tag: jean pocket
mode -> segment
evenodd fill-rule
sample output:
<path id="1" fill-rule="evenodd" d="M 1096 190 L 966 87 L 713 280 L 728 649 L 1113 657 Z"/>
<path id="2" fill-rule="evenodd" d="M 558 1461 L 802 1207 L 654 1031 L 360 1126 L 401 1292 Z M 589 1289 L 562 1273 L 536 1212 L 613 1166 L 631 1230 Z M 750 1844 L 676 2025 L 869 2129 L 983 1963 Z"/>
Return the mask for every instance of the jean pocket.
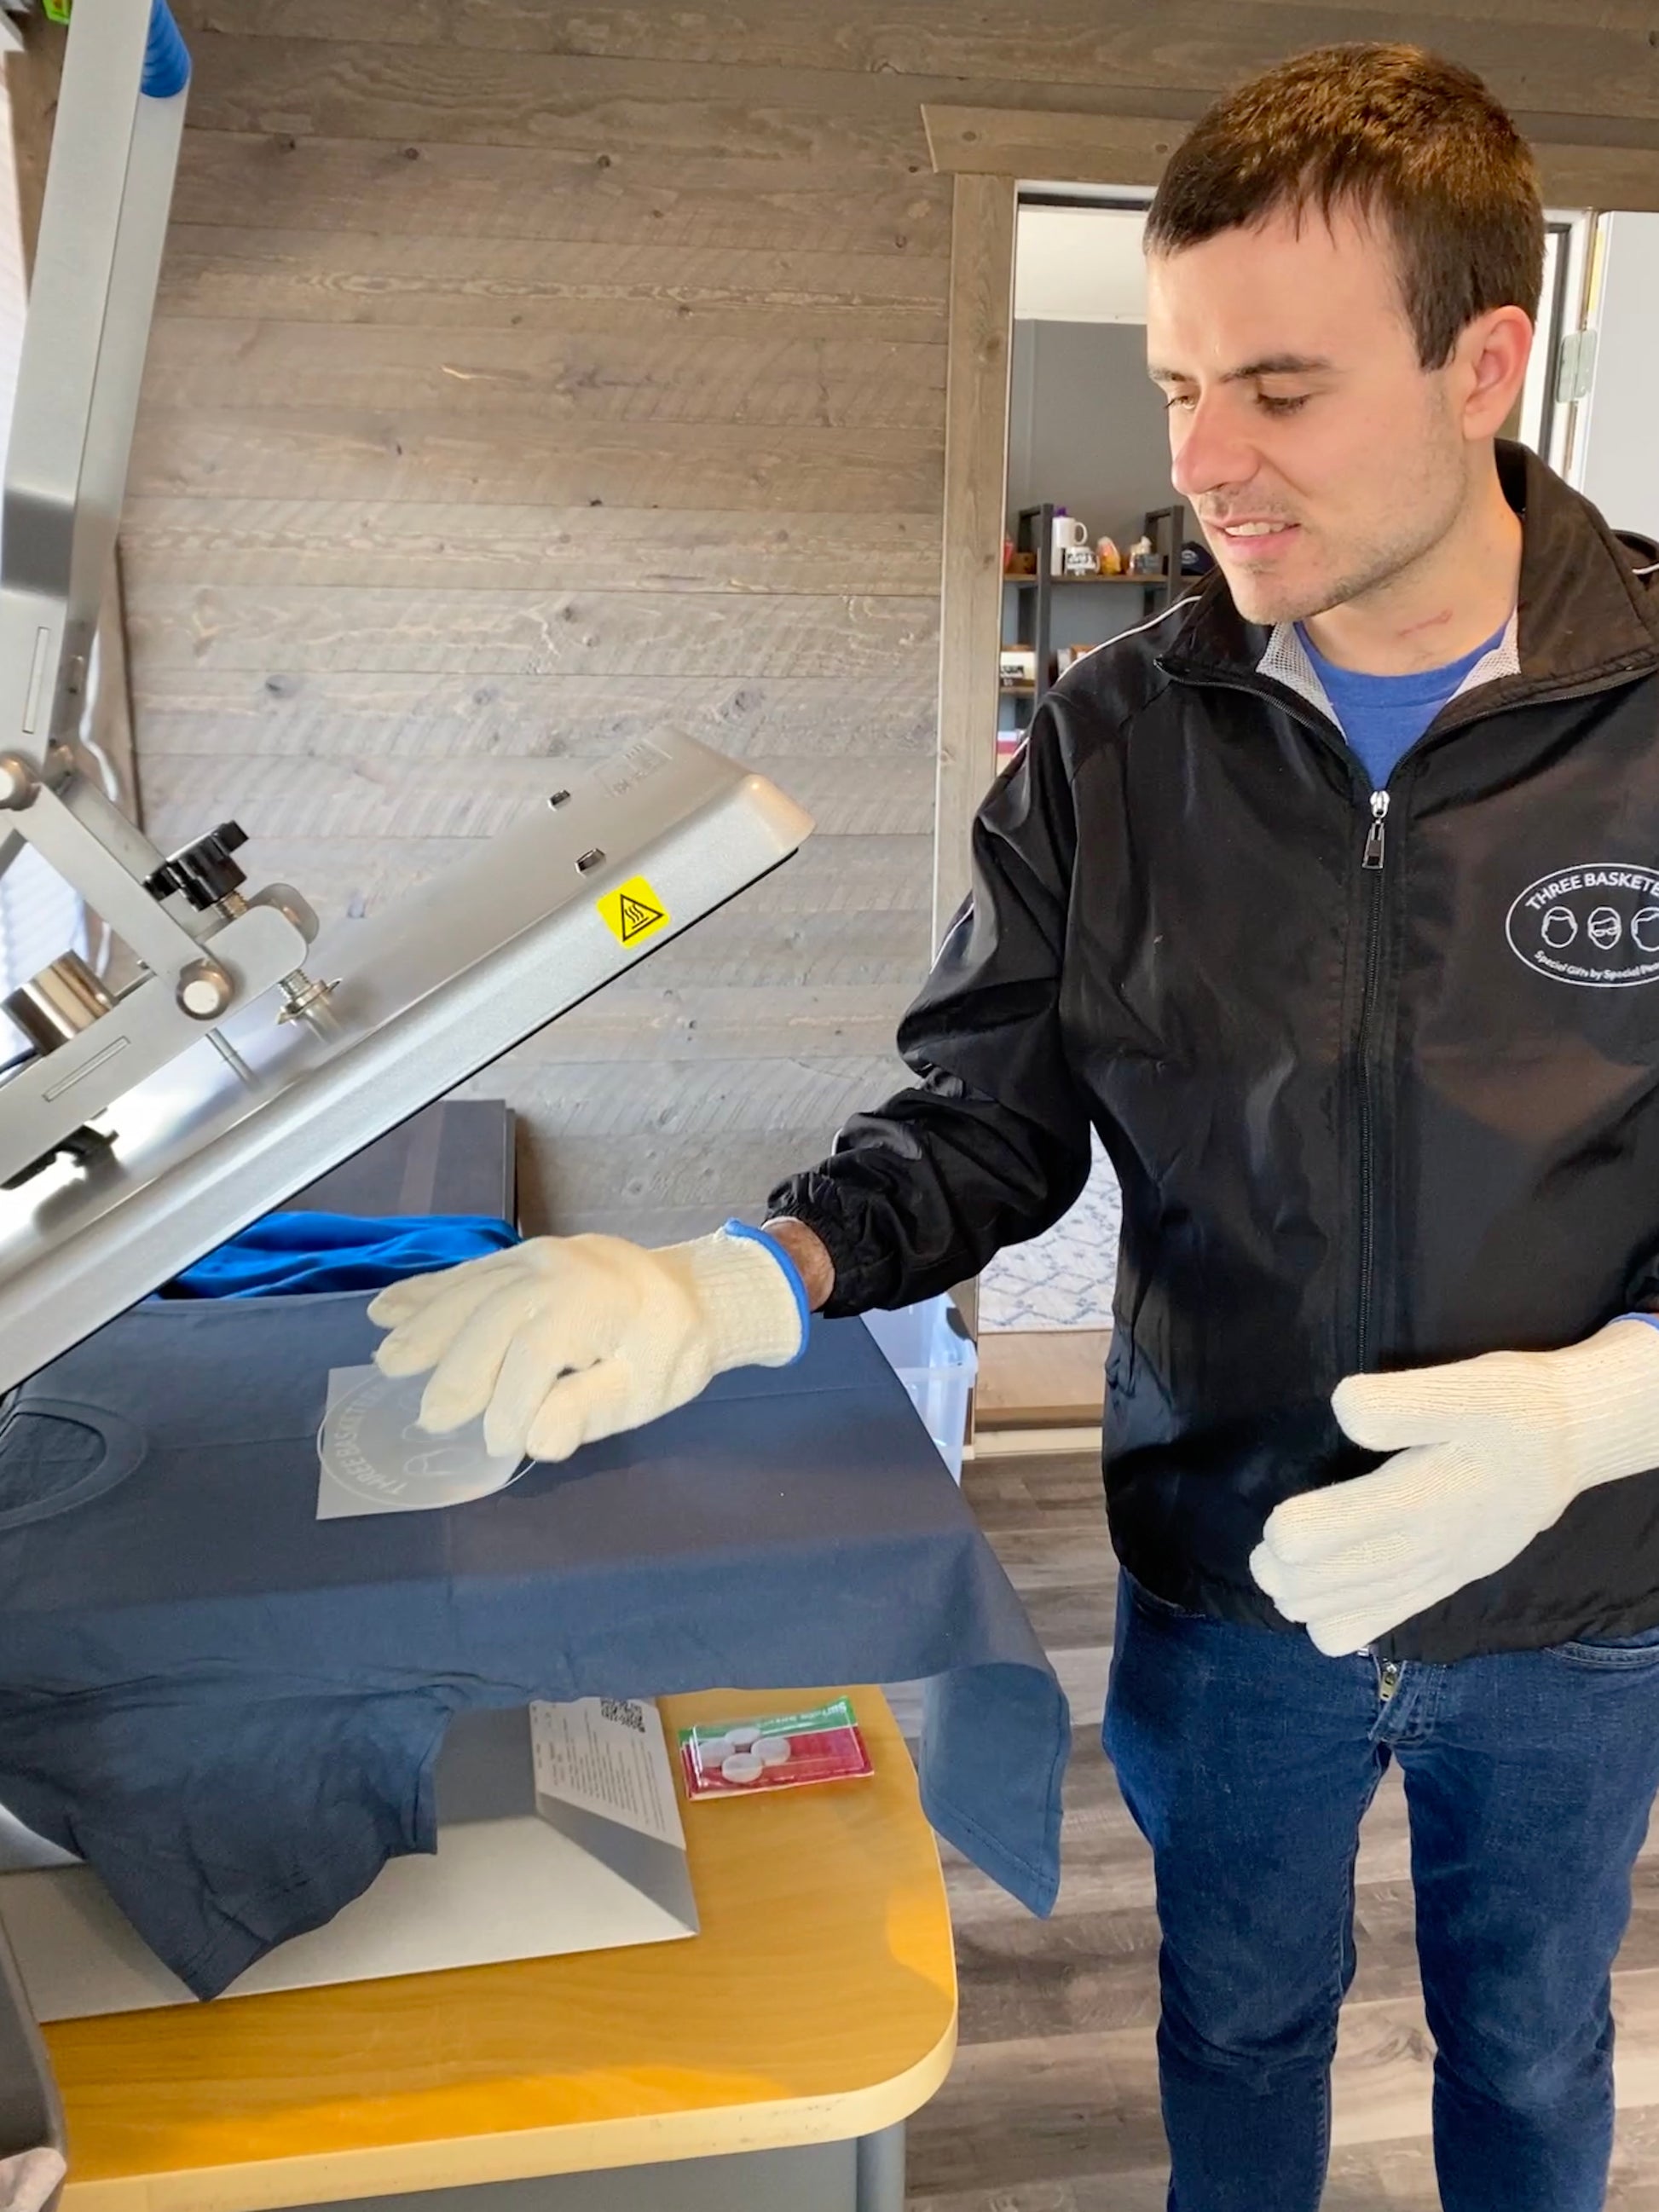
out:
<path id="1" fill-rule="evenodd" d="M 1151 1591 L 1125 1569 L 1120 1568 L 1122 1586 L 1133 1604 L 1142 1612 L 1154 1620 L 1189 1624 L 1205 1623 L 1213 1617 L 1179 1605 Z"/>
<path id="2" fill-rule="evenodd" d="M 1659 1667 L 1659 1624 L 1624 1636 L 1571 1640 L 1551 1648 L 1556 1655 L 1575 1664 L 1607 1669 L 1631 1669 Z"/>

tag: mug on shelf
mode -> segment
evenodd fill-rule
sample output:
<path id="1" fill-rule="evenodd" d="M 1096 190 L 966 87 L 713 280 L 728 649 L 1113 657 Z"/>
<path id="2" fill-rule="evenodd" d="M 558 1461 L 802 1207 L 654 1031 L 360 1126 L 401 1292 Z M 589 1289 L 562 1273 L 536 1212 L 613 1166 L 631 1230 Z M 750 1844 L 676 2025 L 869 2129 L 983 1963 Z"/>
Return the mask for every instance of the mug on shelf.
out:
<path id="1" fill-rule="evenodd" d="M 1066 515 L 1055 515 L 1052 520 L 1051 557 L 1051 575 L 1060 575 L 1065 573 L 1066 552 L 1071 549 L 1086 546 L 1089 542 L 1088 529 L 1081 519 Z"/>

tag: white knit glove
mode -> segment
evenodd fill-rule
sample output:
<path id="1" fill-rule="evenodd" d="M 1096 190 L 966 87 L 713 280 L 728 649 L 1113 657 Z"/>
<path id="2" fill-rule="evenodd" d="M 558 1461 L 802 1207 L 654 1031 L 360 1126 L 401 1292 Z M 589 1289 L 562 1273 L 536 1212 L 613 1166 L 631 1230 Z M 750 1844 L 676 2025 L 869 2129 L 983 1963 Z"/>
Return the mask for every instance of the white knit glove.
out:
<path id="1" fill-rule="evenodd" d="M 1371 1473 L 1281 1502 L 1270 1516 L 1249 1565 L 1256 1581 L 1286 1618 L 1306 1624 L 1315 1645 L 1331 1656 L 1352 1653 L 1457 1590 L 1509 1564 L 1583 1491 L 1659 1465 L 1659 1328 L 1623 1316 L 1579 1345 L 1548 1352 L 1501 1352 L 1416 1370 L 1349 1376 L 1338 1384 L 1332 1401 L 1340 1427 L 1355 1443 L 1396 1455 Z"/>
<path id="2" fill-rule="evenodd" d="M 562 1461 L 583 1444 L 645 1424 L 697 1396 L 715 1374 L 734 1366 L 789 1364 L 805 1347 L 808 1323 L 805 1296 L 789 1257 L 769 1238 L 732 1223 L 711 1236 L 657 1250 L 604 1235 L 546 1237 L 388 1287 L 368 1308 L 369 1319 L 392 1332 L 377 1349 L 376 1365 L 391 1377 L 434 1370 L 422 1398 L 420 1426 L 449 1432 L 483 1413 L 489 1453 Z"/>

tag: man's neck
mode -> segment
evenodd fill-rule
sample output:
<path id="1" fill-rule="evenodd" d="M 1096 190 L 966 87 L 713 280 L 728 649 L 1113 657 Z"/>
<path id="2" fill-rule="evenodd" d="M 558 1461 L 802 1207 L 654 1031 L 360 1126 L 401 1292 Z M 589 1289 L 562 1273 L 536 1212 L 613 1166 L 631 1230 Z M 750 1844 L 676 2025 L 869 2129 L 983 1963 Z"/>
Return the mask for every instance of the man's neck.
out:
<path id="1" fill-rule="evenodd" d="M 1368 674 L 1407 674 L 1446 665 L 1473 651 L 1504 625 L 1516 601 L 1522 546 L 1522 522 L 1504 498 L 1494 463 L 1462 518 L 1421 563 L 1386 587 L 1307 619 L 1303 627 L 1319 653 L 1340 666 Z"/>

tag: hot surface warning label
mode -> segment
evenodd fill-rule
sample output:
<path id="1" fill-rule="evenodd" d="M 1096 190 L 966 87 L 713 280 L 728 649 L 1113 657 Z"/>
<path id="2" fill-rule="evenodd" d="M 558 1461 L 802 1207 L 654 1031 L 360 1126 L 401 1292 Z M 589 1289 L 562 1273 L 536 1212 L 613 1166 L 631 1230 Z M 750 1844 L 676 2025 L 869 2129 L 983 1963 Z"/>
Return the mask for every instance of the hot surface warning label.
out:
<path id="1" fill-rule="evenodd" d="M 632 948 L 670 926 L 670 917 L 665 904 L 647 880 L 637 876 L 598 902 L 598 912 L 615 937 L 623 945 Z"/>

